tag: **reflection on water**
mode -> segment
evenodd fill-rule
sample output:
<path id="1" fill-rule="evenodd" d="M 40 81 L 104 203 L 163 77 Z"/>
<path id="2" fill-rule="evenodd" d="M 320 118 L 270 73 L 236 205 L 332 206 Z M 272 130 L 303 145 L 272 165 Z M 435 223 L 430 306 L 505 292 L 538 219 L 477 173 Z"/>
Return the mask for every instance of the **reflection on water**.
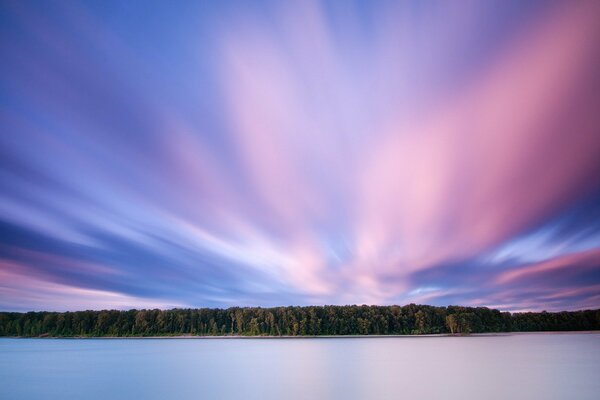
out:
<path id="1" fill-rule="evenodd" d="M 600 334 L 530 334 L 526 335 L 472 337 L 421 337 L 341 339 L 236 339 L 182 340 L 148 339 L 142 340 L 0 339 L 0 400 L 51 399 L 245 399 L 545 399 L 597 399 L 600 392 Z"/>

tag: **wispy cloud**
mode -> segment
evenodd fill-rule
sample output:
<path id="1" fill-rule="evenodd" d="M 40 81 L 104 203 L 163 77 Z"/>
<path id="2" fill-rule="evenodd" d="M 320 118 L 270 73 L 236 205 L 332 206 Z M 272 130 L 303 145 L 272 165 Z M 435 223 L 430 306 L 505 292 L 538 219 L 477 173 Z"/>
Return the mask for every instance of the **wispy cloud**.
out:
<path id="1" fill-rule="evenodd" d="M 205 7 L 153 4 L 140 20 L 139 9 L 114 3 L 43 5 L 7 1 L 0 6 L 0 124 L 0 278 L 0 306 L 8 309 L 136 307 L 421 302 L 487 305 L 510 309 L 599 307 L 600 187 L 600 77 L 600 7 L 593 1 L 568 2 L 465 2 L 453 5 L 412 3 L 334 4 L 316 2 L 211 4 Z M 40 297 L 26 294 L 38 286 Z"/>

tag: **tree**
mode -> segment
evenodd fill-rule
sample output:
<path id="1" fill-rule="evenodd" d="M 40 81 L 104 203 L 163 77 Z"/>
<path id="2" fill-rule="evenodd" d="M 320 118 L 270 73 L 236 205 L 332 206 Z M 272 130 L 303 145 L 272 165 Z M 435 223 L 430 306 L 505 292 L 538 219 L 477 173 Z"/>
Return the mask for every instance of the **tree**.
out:
<path id="1" fill-rule="evenodd" d="M 136 310 L 121 311 L 111 310 L 56 313 L 52 312 L 34 312 L 24 313 L 0 312 L 0 336 L 122 336 L 175 335 L 186 334 L 211 335 L 340 335 L 451 333 L 467 334 L 475 332 L 532 331 L 565 330 L 600 330 L 600 310 L 591 310 L 571 312 L 511 313 L 480 307 L 475 308 L 458 306 L 438 307 L 411 304 L 404 306 L 344 306 L 253 308 L 210 309 Z"/>

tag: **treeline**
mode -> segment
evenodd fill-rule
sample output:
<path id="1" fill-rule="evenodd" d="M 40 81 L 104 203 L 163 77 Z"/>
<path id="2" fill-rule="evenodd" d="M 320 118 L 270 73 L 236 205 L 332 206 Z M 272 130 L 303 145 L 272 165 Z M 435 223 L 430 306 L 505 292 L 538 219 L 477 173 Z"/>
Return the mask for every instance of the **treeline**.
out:
<path id="1" fill-rule="evenodd" d="M 337 335 L 390 335 L 456 333 L 462 334 L 492 332 L 557 331 L 600 330 L 600 310 L 592 310 L 569 312 L 509 313 L 483 307 L 476 308 L 455 306 L 443 307 L 410 304 L 405 306 L 319 306 L 297 307 L 205 309 L 141 310 L 118 311 L 114 310 L 67 312 L 30 312 L 26 313 L 0 312 L 0 336 L 38 337 L 42 336 L 65 337 L 113 336 L 118 337 L 147 336 L 200 335 L 206 336 L 235 335 L 253 336 L 257 335 L 274 336 Z"/>

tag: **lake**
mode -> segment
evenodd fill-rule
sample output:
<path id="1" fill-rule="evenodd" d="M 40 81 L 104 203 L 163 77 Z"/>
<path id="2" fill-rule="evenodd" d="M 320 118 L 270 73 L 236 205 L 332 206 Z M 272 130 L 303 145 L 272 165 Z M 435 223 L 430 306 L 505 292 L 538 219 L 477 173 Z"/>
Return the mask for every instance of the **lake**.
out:
<path id="1" fill-rule="evenodd" d="M 264 399 L 462 399 L 600 399 L 600 334 L 522 334 L 499 336 L 440 337 L 261 339 L 0 339 L 0 400 L 69 399 L 85 400 L 150 399 L 172 400 L 181 399 Z"/>

